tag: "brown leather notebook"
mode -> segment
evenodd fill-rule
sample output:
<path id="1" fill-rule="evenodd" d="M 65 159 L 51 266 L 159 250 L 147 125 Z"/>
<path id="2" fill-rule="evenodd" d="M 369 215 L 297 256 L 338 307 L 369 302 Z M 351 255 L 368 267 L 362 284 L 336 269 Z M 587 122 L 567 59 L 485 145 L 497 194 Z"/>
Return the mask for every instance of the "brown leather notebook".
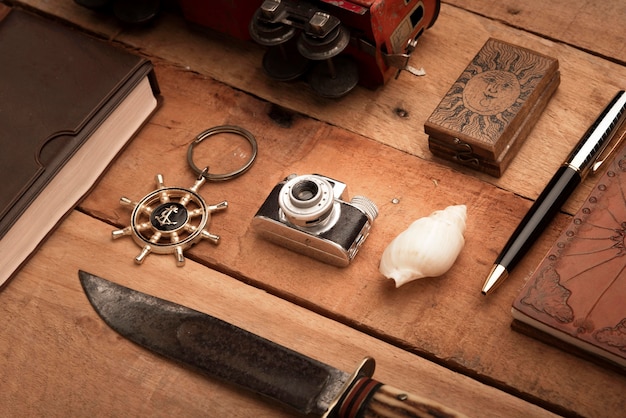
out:
<path id="1" fill-rule="evenodd" d="M 586 357 L 605 360 L 626 369 L 626 145 L 621 145 L 605 174 L 598 180 L 592 192 L 527 282 L 513 304 L 513 328 Z"/>
<path id="2" fill-rule="evenodd" d="M 54 227 L 90 189 L 117 154 L 157 107 L 158 87 L 151 62 L 65 26 L 19 9 L 0 5 L 0 177 L 0 287 Z"/>

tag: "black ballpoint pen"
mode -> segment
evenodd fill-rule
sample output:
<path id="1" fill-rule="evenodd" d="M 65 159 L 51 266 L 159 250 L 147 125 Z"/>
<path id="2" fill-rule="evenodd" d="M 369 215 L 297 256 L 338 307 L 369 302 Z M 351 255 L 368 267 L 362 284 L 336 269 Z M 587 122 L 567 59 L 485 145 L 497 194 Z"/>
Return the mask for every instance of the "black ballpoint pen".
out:
<path id="1" fill-rule="evenodd" d="M 486 295 L 492 292 L 507 278 L 509 273 L 523 256 L 563 205 L 576 187 L 581 183 L 598 157 L 602 153 L 626 118 L 626 94 L 622 89 L 617 94 L 587 131 L 539 196 L 514 232 L 502 251 L 495 261 L 492 269 L 485 281 L 482 288 L 482 294 Z"/>

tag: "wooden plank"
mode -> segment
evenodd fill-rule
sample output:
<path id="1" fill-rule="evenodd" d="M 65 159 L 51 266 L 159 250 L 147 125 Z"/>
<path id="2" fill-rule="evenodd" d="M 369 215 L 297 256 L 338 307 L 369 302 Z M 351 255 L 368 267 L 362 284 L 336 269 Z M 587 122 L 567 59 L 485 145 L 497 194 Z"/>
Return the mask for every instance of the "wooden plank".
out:
<path id="1" fill-rule="evenodd" d="M 22 2 L 65 19 L 87 29 L 135 47 L 147 54 L 180 64 L 187 70 L 203 74 L 281 106 L 343 128 L 427 160 L 437 161 L 469 176 L 483 180 L 532 199 L 536 197 L 585 131 L 616 91 L 626 85 L 626 68 L 592 56 L 566 45 L 548 40 L 445 4 L 435 25 L 427 31 L 411 59 L 411 65 L 426 68 L 427 77 L 415 77 L 406 73 L 375 91 L 358 88 L 340 101 L 317 98 L 301 81 L 294 84 L 273 82 L 264 75 L 260 65 L 264 49 L 250 42 L 237 41 L 218 34 L 192 30 L 180 16 L 166 14 L 149 28 L 121 30 L 114 22 L 107 28 L 106 21 L 98 21 L 92 12 L 86 11 L 67 0 L 60 6 L 37 0 Z M 557 58 L 560 63 L 562 78 L 560 87 L 504 176 L 497 179 L 434 158 L 428 149 L 427 140 L 423 127 L 425 121 L 469 61 L 489 37 L 495 37 Z M 575 213 L 590 190 L 591 182 L 587 182 L 565 207 L 568 213 Z"/>
<path id="2" fill-rule="evenodd" d="M 425 34 L 411 60 L 412 66 L 425 68 L 428 76 L 414 77 L 406 73 L 376 91 L 359 88 L 340 101 L 322 100 L 309 91 L 305 85 L 276 83 L 267 79 L 260 68 L 263 50 L 247 43 L 231 42 L 219 36 L 211 36 L 185 31 L 185 23 L 174 19 L 163 20 L 164 31 L 124 32 L 116 39 L 141 48 L 147 52 L 172 61 L 182 63 L 190 69 L 207 75 L 272 102 L 359 134 L 428 160 L 435 160 L 428 148 L 423 126 L 425 121 L 470 60 L 490 36 L 541 52 L 559 59 L 562 78 L 560 87 L 504 176 L 497 180 L 454 165 L 436 161 L 450 166 L 470 176 L 482 179 L 524 196 L 535 198 L 597 115 L 618 89 L 626 85 L 626 68 L 594 58 L 565 45 L 554 43 L 443 4 L 438 22 Z M 577 200 L 566 209 L 571 212 L 582 203 Z"/>
<path id="3" fill-rule="evenodd" d="M 70 23 L 75 26 L 79 30 L 85 30 L 101 38 L 112 40 L 123 30 L 123 26 L 112 14 L 102 13 L 88 9 L 79 5 L 72 0 L 64 0 L 51 3 L 44 0 L 33 0 L 19 1 L 6 2 L 18 7 L 22 7 L 35 13 L 57 18 L 66 23 Z"/>
<path id="4" fill-rule="evenodd" d="M 539 34 L 543 37 L 563 42 L 576 47 L 621 63 L 626 62 L 626 34 L 623 28 L 624 18 L 626 14 L 626 3 L 620 0 L 610 0 L 599 2 L 591 2 L 584 0 L 556 0 L 548 2 L 537 0 L 526 1 L 522 2 L 513 0 L 494 1 L 488 0 L 446 0 L 445 3 L 451 4 L 463 9 L 468 10 L 528 31 Z"/>
<path id="5" fill-rule="evenodd" d="M 570 45 L 616 62 L 626 63 L 626 35 L 623 30 L 623 18 L 626 14 L 626 4 L 620 0 L 607 0 L 597 3 L 591 3 L 586 0 L 554 0 L 548 3 L 541 0 L 530 0 L 522 2 L 511 0 L 494 1 L 490 0 L 443 0 L 444 14 L 448 5 L 472 12 L 540 36 Z M 121 26 L 112 17 L 88 11 L 78 7 L 70 0 L 52 3 L 44 0 L 16 1 L 49 13 L 56 14 L 77 22 L 99 34 L 112 37 L 121 30 Z M 442 26 L 438 20 L 435 25 Z"/>
<path id="6" fill-rule="evenodd" d="M 119 336 L 102 321 L 91 307 L 79 284 L 77 270 L 84 269 L 124 285 L 203 311 L 337 367 L 351 371 L 364 356 L 372 355 L 377 361 L 376 377 L 397 386 L 441 401 L 470 415 L 523 417 L 529 415 L 540 417 L 553 416 L 546 411 L 347 327 L 190 261 L 184 269 L 172 269 L 169 259 L 162 258 L 140 268 L 127 263 L 119 263 L 134 246 L 128 241 L 112 246 L 108 240 L 109 226 L 79 212 L 74 212 L 28 264 L 0 294 L 0 354 L 2 358 L 0 402 L 5 416 L 176 416 L 281 417 L 294 416 L 290 411 L 157 356 Z"/>
<path id="7" fill-rule="evenodd" d="M 301 115 L 284 114 L 279 123 L 271 117 L 274 106 L 200 75 L 166 64 L 156 63 L 165 99 L 163 106 L 82 205 L 84 211 L 121 227 L 128 225 L 130 211 L 117 203 L 122 194 L 136 201 L 154 188 L 154 174 L 163 173 L 167 185 L 189 187 L 195 177 L 186 163 L 186 150 L 195 135 L 209 126 L 237 124 L 255 133 L 259 146 L 258 159 L 247 174 L 228 182 L 206 184 L 200 191 L 209 204 L 228 199 L 230 208 L 214 215 L 209 230 L 223 237 L 218 247 L 204 241 L 188 252 L 194 259 L 300 305 L 305 306 L 470 375 L 509 390 L 516 390 L 531 398 L 542 398 L 556 409 L 587 415 L 598 409 L 609 416 L 624 407 L 624 378 L 511 331 L 510 305 L 526 277 L 537 264 L 568 219 L 561 215 L 493 297 L 484 298 L 479 289 L 496 255 L 529 206 L 530 202 L 452 169 L 410 155 L 371 140 Z M 376 202 L 381 210 L 371 234 L 351 266 L 341 270 L 263 241 L 250 227 L 252 219 L 273 186 L 285 176 L 294 172 L 299 174 L 320 173 L 347 183 L 351 195 L 362 194 Z M 398 289 L 378 272 L 378 263 L 384 247 L 412 221 L 451 204 L 468 205 L 467 243 L 455 265 L 444 277 L 413 282 Z M 117 262 L 130 265 L 139 250 L 138 246 Z M 173 256 L 160 256 L 170 263 L 170 270 L 175 270 Z M 579 385 L 564 385 L 561 381 L 575 378 Z M 150 266 L 159 256 L 151 255 L 145 263 Z"/>
<path id="8" fill-rule="evenodd" d="M 487 299 L 478 291 L 493 259 L 531 202 L 505 190 L 533 198 L 616 89 L 625 82 L 625 68 L 450 6 L 443 6 L 440 21 L 428 32 L 411 62 L 415 66 L 426 65 L 427 79 L 403 76 L 375 92 L 359 89 L 340 101 L 325 101 L 308 94 L 301 84 L 285 85 L 268 82 L 257 67 L 263 51 L 258 46 L 188 31 L 181 17 L 166 15 L 152 28 L 121 33 L 114 24 L 92 29 L 101 22 L 68 1 L 56 5 L 34 0 L 27 3 L 141 49 L 157 62 L 157 71 L 164 94 L 164 106 L 81 207 L 84 211 L 120 226 L 127 224 L 129 212 L 116 203 L 122 194 L 137 199 L 154 188 L 153 175 L 162 171 L 168 185 L 190 186 L 194 176 L 185 163 L 186 148 L 193 137 L 204 128 L 225 123 L 239 124 L 253 131 L 261 145 L 258 161 L 247 175 L 231 182 L 203 186 L 202 193 L 210 204 L 227 198 L 231 205 L 227 211 L 215 215 L 210 230 L 223 236 L 218 248 L 202 242 L 189 253 L 201 263 L 232 274 L 243 281 L 359 329 L 479 379 L 533 399 L 541 399 L 557 410 L 585 415 L 613 416 L 624 410 L 624 378 L 510 331 L 509 307 L 517 291 L 569 218 L 561 215 L 498 293 Z M 430 159 L 422 129 L 423 122 L 471 57 L 490 35 L 558 57 L 562 65 L 563 83 L 514 163 L 502 179 L 496 180 Z M 263 242 L 250 228 L 250 220 L 274 183 L 290 172 L 319 172 L 346 182 L 351 192 L 363 194 L 375 200 L 382 210 L 371 235 L 352 266 L 346 269 L 336 269 Z M 469 215 L 466 246 L 454 268 L 443 278 L 421 280 L 397 290 L 377 272 L 378 260 L 385 245 L 414 219 L 453 203 L 467 203 Z M 130 244 L 102 239 L 103 248 L 122 245 L 125 251 L 114 257 L 113 269 L 137 271 L 131 260 L 139 249 Z M 151 256 L 141 270 L 156 268 L 180 276 L 171 258 Z M 589 181 L 568 204 L 568 210 L 577 209 L 588 190 Z M 395 109 L 404 109 L 409 117 L 401 118 Z M 24 317 L 33 321 L 43 309 Z M 84 254 L 87 263 L 92 263 L 93 254 Z M 44 266 L 37 273 L 45 278 Z M 29 289 L 39 295 L 45 290 Z"/>

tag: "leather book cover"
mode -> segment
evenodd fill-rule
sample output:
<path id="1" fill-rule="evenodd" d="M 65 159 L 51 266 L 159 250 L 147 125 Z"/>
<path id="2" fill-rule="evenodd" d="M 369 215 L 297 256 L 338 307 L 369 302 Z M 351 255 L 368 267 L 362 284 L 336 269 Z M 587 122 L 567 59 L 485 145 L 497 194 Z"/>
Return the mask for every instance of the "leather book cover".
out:
<path id="1" fill-rule="evenodd" d="M 450 160 L 496 177 L 502 175 L 532 129 L 560 83 L 560 74 L 558 70 L 558 60 L 525 48 L 490 37 L 451 87 L 425 123 L 424 130 L 429 135 L 428 144 L 433 155 Z"/>
<path id="2" fill-rule="evenodd" d="M 117 106 L 146 76 L 150 77 L 152 89 L 158 94 L 158 88 L 151 64 L 148 60 L 86 35 L 59 22 L 53 22 L 25 11 L 0 4 L 0 147 L 0 217 L 0 238 L 2 238 L 30 204 L 66 162 Z"/>
<path id="3" fill-rule="evenodd" d="M 512 312 L 514 319 L 513 328 L 590 358 L 597 358 L 625 368 L 626 364 L 626 158 L 626 145 L 621 145 L 605 174 L 599 178 L 593 190 L 527 282 L 513 303 Z"/>

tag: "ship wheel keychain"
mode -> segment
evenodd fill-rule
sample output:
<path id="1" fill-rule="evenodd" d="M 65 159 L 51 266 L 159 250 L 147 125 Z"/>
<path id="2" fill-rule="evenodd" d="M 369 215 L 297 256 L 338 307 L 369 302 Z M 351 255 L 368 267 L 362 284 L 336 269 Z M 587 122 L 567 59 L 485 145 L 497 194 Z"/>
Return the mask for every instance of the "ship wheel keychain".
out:
<path id="1" fill-rule="evenodd" d="M 187 160 L 190 167 L 198 176 L 196 181 L 190 188 L 166 187 L 161 173 L 156 175 L 157 189 L 149 193 L 136 203 L 125 197 L 120 198 L 121 205 L 133 207 L 129 226 L 112 232 L 112 239 L 130 235 L 138 246 L 143 247 L 140 253 L 135 259 L 136 264 L 141 264 L 150 253 L 165 254 L 175 254 L 177 267 L 186 264 L 183 252 L 202 239 L 206 239 L 215 244 L 219 243 L 220 237 L 211 233 L 206 229 L 209 225 L 212 213 L 228 208 L 227 201 L 208 206 L 197 190 L 207 181 L 226 181 L 239 176 L 250 168 L 257 155 L 257 144 L 253 135 L 242 127 L 227 125 L 211 128 L 199 134 L 189 146 L 187 154 Z M 251 156 L 243 166 L 231 172 L 223 174 L 210 173 L 209 168 L 199 169 L 194 162 L 193 156 L 194 148 L 208 138 L 220 133 L 230 133 L 239 135 L 245 138 L 251 147 Z"/>

